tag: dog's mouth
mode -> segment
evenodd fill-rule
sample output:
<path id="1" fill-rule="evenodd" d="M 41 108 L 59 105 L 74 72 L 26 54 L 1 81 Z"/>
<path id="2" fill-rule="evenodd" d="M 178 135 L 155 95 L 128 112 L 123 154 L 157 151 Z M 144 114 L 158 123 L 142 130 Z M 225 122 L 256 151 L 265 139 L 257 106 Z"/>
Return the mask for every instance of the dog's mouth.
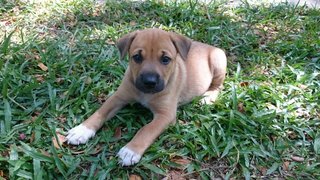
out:
<path id="1" fill-rule="evenodd" d="M 151 94 L 160 92 L 164 89 L 165 85 L 164 84 L 164 80 L 161 78 L 160 78 L 159 74 L 150 72 L 146 73 L 144 73 L 140 74 L 140 75 L 137 79 L 135 83 L 136 88 L 140 90 L 141 92 L 145 93 L 149 93 Z"/>

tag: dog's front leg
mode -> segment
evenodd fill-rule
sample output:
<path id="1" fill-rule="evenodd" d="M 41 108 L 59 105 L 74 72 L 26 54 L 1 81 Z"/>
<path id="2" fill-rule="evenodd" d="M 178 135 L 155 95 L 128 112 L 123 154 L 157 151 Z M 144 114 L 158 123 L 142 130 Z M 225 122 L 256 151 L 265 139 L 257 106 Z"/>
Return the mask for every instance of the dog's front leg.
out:
<path id="1" fill-rule="evenodd" d="M 69 130 L 67 137 L 67 142 L 71 144 L 77 145 L 86 143 L 90 138 L 94 136 L 97 130 L 102 126 L 105 121 L 113 117 L 117 111 L 127 104 L 128 100 L 120 89 L 120 90 L 116 91 L 114 95 L 110 96 L 97 111 L 93 114 L 85 121 L 81 124 Z"/>
<path id="2" fill-rule="evenodd" d="M 140 129 L 131 141 L 118 152 L 118 156 L 120 159 L 120 163 L 124 166 L 129 166 L 135 164 L 140 161 L 141 157 L 145 151 L 154 141 L 169 125 L 171 123 L 175 121 L 175 117 L 176 111 L 165 114 L 160 112 L 154 113 L 154 118 L 151 122 Z"/>

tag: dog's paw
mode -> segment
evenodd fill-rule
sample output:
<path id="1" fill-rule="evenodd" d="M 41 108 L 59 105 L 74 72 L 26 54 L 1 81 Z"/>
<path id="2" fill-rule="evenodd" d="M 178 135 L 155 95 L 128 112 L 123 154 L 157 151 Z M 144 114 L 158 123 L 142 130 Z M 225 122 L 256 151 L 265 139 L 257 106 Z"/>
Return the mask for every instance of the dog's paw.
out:
<path id="1" fill-rule="evenodd" d="M 139 153 L 136 153 L 130 149 L 125 146 L 126 147 L 121 148 L 117 155 L 120 159 L 120 162 L 119 163 L 123 165 L 121 166 L 128 166 L 133 165 L 139 162 L 141 158 L 141 155 L 137 154 Z"/>
<path id="2" fill-rule="evenodd" d="M 82 124 L 81 124 L 77 126 L 68 131 L 67 140 L 68 144 L 78 145 L 81 144 L 85 144 L 89 139 L 95 135 L 95 131 L 91 129 L 88 128 Z"/>
<path id="3" fill-rule="evenodd" d="M 214 99 L 213 99 L 210 97 L 203 97 L 200 101 L 201 104 L 204 105 L 210 105 L 214 103 Z"/>
<path id="4" fill-rule="evenodd" d="M 200 101 L 201 104 L 205 105 L 209 105 L 213 104 L 216 100 L 218 96 L 219 92 L 220 91 L 207 91 L 203 96 L 203 97 Z"/>

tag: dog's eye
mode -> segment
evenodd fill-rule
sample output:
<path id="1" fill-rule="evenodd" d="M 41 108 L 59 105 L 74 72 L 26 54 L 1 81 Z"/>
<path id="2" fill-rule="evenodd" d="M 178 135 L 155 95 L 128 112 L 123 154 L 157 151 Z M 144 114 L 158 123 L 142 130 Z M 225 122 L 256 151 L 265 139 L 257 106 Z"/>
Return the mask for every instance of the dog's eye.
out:
<path id="1" fill-rule="evenodd" d="M 141 63 L 143 59 L 141 55 L 142 54 L 136 54 L 132 56 L 132 59 L 137 63 Z"/>
<path id="2" fill-rule="evenodd" d="M 166 65 L 168 65 L 170 63 L 171 59 L 170 57 L 166 56 L 162 56 L 161 59 L 161 64 Z"/>

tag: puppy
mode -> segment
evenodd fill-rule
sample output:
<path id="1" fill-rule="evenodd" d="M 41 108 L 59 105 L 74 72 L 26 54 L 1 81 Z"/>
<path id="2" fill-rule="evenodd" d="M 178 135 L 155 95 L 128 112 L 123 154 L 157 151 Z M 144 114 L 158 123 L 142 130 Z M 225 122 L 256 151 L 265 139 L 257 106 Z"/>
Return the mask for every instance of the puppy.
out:
<path id="1" fill-rule="evenodd" d="M 150 109 L 153 113 L 153 120 L 138 131 L 131 141 L 122 148 L 117 154 L 123 166 L 128 166 L 138 163 L 145 151 L 162 132 L 167 128 L 170 123 L 175 123 L 176 116 L 176 112 L 178 105 L 191 101 L 195 96 L 204 96 L 202 102 L 208 104 L 214 102 L 223 86 L 223 82 L 225 78 L 227 62 L 225 52 L 218 48 L 192 40 L 186 37 L 172 32 L 168 32 L 158 29 L 144 29 L 146 30 L 136 31 L 128 34 L 119 39 L 117 43 L 121 58 L 129 54 L 129 65 L 126 71 L 123 79 L 117 91 L 111 96 L 106 101 L 97 111 L 81 124 L 70 130 L 67 137 L 68 143 L 77 145 L 86 143 L 101 127 L 105 121 L 113 117 L 117 111 L 129 103 L 134 102 L 138 102 Z"/>

